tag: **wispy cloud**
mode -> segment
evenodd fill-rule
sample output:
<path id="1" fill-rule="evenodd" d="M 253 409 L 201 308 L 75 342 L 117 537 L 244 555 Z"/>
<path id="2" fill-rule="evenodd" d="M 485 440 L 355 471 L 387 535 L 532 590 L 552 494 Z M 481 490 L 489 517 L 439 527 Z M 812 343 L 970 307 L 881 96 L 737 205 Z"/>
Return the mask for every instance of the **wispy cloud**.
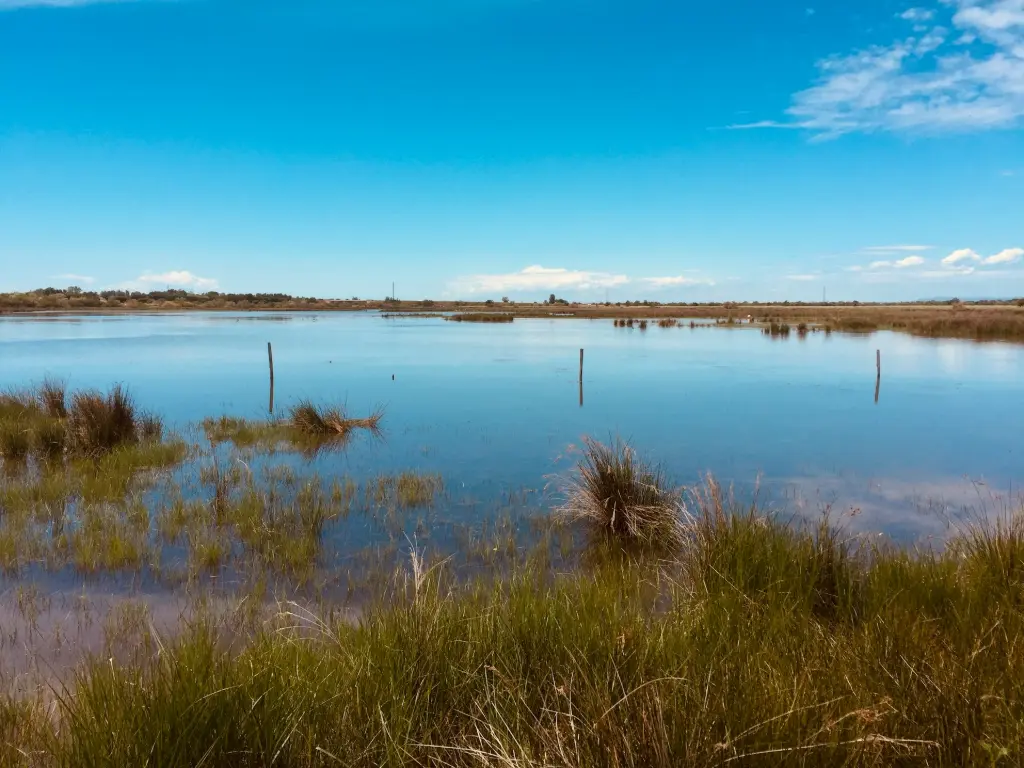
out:
<path id="1" fill-rule="evenodd" d="M 625 274 L 600 271 L 575 270 L 534 265 L 517 272 L 497 274 L 477 274 L 458 278 L 449 286 L 453 292 L 473 294 L 486 293 L 494 295 L 535 291 L 549 291 L 574 290 L 585 291 L 619 287 L 631 284 L 638 284 L 650 289 L 663 289 L 704 285 L 711 286 L 715 284 L 712 280 L 700 276 L 678 275 L 647 277 L 631 277 Z"/>
<path id="2" fill-rule="evenodd" d="M 0 0 L 0 11 L 34 7 L 43 7 L 64 8 L 107 3 L 127 2 L 131 0 Z"/>
<path id="3" fill-rule="evenodd" d="M 65 273 L 53 276 L 53 279 L 64 280 L 74 283 L 80 283 L 89 285 L 95 282 L 95 278 L 91 276 L 80 275 L 71 273 Z"/>
<path id="4" fill-rule="evenodd" d="M 218 280 L 210 278 L 201 277 L 187 270 L 173 270 L 161 273 L 147 272 L 135 279 L 122 282 L 115 287 L 124 290 L 152 291 L 167 287 L 197 291 L 205 291 L 218 290 Z"/>
<path id="5" fill-rule="evenodd" d="M 883 246 L 874 246 L 863 248 L 863 252 L 868 253 L 883 253 L 922 252 L 930 250 L 934 246 L 926 245 L 887 245 Z"/>
<path id="6" fill-rule="evenodd" d="M 785 276 L 790 280 L 801 282 L 806 282 L 815 281 L 820 279 L 820 275 L 814 274 L 793 274 Z"/>
<path id="7" fill-rule="evenodd" d="M 872 270 L 889 269 L 901 269 L 919 266 L 925 263 L 925 259 L 919 256 L 913 255 L 895 261 L 887 260 L 879 260 L 872 262 L 868 265 L 868 269 Z"/>
<path id="8" fill-rule="evenodd" d="M 900 15 L 910 26 L 910 34 L 896 41 L 825 59 L 818 63 L 819 79 L 812 87 L 794 94 L 784 119 L 756 121 L 731 128 L 802 128 L 825 140 L 853 132 L 893 131 L 934 133 L 1012 127 L 1024 119 L 1024 0 L 943 0 L 939 7 L 940 19 L 933 10 L 913 8 Z"/>
<path id="9" fill-rule="evenodd" d="M 926 270 L 921 272 L 920 276 L 928 278 L 942 278 L 971 275 L 976 271 L 973 266 L 963 265 L 957 265 L 949 267 L 945 267 L 939 270 Z"/>
<path id="10" fill-rule="evenodd" d="M 646 283 L 652 287 L 660 288 L 703 285 L 714 286 L 714 281 L 707 279 L 680 275 L 678 276 L 652 277 L 640 278 L 640 282 Z"/>
<path id="11" fill-rule="evenodd" d="M 899 15 L 899 18 L 909 21 L 918 22 L 922 22 L 931 20 L 935 14 L 932 10 L 921 8 L 910 8 Z"/>
<path id="12" fill-rule="evenodd" d="M 536 265 L 527 267 L 519 272 L 500 274 L 480 274 L 463 277 L 456 280 L 453 286 L 455 290 L 470 293 L 486 293 L 519 292 L 541 290 L 577 289 L 581 290 L 607 288 L 624 285 L 630 281 L 626 275 L 602 272 L 571 270 L 564 268 L 549 268 Z"/>

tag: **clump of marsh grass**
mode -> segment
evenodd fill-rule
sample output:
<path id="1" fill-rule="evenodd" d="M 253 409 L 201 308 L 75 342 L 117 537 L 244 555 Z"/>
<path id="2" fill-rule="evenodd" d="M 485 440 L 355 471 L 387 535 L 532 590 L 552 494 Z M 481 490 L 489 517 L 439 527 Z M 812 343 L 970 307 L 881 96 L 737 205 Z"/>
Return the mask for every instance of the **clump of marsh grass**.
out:
<path id="1" fill-rule="evenodd" d="M 64 422 L 54 419 L 48 419 L 39 422 L 32 431 L 32 438 L 37 456 L 48 461 L 59 461 L 64 455 L 67 447 L 68 439 L 67 429 Z"/>
<path id="2" fill-rule="evenodd" d="M 46 378 L 40 386 L 38 392 L 39 403 L 45 413 L 52 418 L 63 419 L 68 416 L 66 393 L 66 386 L 64 382 L 54 379 Z"/>
<path id="3" fill-rule="evenodd" d="M 458 322 L 500 323 L 510 323 L 514 321 L 514 315 L 506 313 L 488 313 L 462 313 L 450 315 L 445 318 L 447 321 Z"/>
<path id="4" fill-rule="evenodd" d="M 790 335 L 791 329 L 789 324 L 772 321 L 762 329 L 763 334 L 775 338 L 786 338 Z"/>
<path id="5" fill-rule="evenodd" d="M 576 477 L 570 483 L 566 500 L 560 511 L 571 520 L 585 522 L 596 531 L 625 544 L 655 545 L 670 549 L 677 547 L 683 541 L 682 502 L 679 492 L 669 488 L 661 468 L 643 462 L 629 444 L 619 439 L 608 445 L 586 438 Z"/>
<path id="6" fill-rule="evenodd" d="M 665 318 L 657 321 L 658 327 L 663 328 L 675 328 L 678 324 L 678 320 L 671 318 Z"/>
<path id="7" fill-rule="evenodd" d="M 145 440 L 158 441 L 162 439 L 164 429 L 163 425 L 163 421 L 161 417 L 152 413 L 145 413 L 139 418 L 138 425 L 138 429 L 140 437 Z"/>
<path id="8" fill-rule="evenodd" d="M 21 425 L 15 422 L 0 423 L 0 457 L 8 461 L 16 462 L 25 460 L 30 452 L 31 444 L 30 433 Z"/>
<path id="9" fill-rule="evenodd" d="M 137 443 L 140 432 L 136 406 L 128 391 L 119 385 L 115 385 L 106 395 L 96 391 L 81 391 L 73 395 L 67 421 L 68 434 L 77 452 L 94 456 L 109 451 L 120 445 Z"/>
<path id="10" fill-rule="evenodd" d="M 289 419 L 292 426 L 304 435 L 322 438 L 345 436 L 355 429 L 365 429 L 375 433 L 380 432 L 380 423 L 384 414 L 380 407 L 365 418 L 349 418 L 342 407 L 319 406 L 309 400 L 302 400 L 291 408 Z"/>

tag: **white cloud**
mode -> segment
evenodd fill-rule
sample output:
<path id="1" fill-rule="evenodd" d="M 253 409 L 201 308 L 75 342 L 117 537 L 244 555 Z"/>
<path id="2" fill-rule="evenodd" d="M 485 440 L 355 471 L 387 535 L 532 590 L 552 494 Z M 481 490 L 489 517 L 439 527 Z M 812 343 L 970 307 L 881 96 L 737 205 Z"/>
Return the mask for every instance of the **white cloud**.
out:
<path id="1" fill-rule="evenodd" d="M 988 265 L 1016 263 L 1024 254 L 1024 249 L 1020 248 L 1010 248 L 984 259 L 983 264 Z"/>
<path id="2" fill-rule="evenodd" d="M 95 282 L 95 278 L 90 276 L 81 275 L 70 273 L 61 274 L 55 275 L 53 279 L 57 279 L 70 281 L 74 283 L 91 284 Z"/>
<path id="3" fill-rule="evenodd" d="M 818 63 L 819 77 L 814 85 L 793 95 L 785 120 L 763 120 L 732 128 L 803 128 L 821 139 L 834 138 L 847 133 L 881 131 L 938 133 L 1012 127 L 1024 122 L 1024 0 L 941 0 L 942 20 L 917 8 L 900 15 L 913 26 L 908 35 L 899 40 L 824 59 Z"/>
<path id="4" fill-rule="evenodd" d="M 0 11 L 34 7 L 46 7 L 63 8 L 97 4 L 104 3 L 127 2 L 129 0 L 0 0 Z"/>
<path id="5" fill-rule="evenodd" d="M 898 16 L 902 19 L 915 22 L 923 22 L 933 19 L 934 13 L 932 10 L 920 8 L 910 8 Z"/>
<path id="6" fill-rule="evenodd" d="M 919 266 L 925 263 L 925 259 L 919 256 L 909 256 L 905 258 L 897 261 L 892 264 L 897 269 Z"/>
<path id="7" fill-rule="evenodd" d="M 867 253 L 882 253 L 921 252 L 929 250 L 934 246 L 926 245 L 889 245 L 885 246 L 877 246 L 867 247 L 861 250 Z"/>
<path id="8" fill-rule="evenodd" d="M 701 285 L 706 285 L 710 286 L 715 285 L 713 281 L 707 279 L 690 277 L 681 275 L 677 276 L 654 277 L 640 278 L 641 282 L 647 283 L 653 287 L 660 288 Z"/>
<path id="9" fill-rule="evenodd" d="M 925 263 L 925 259 L 917 255 L 913 255 L 894 261 L 884 260 L 880 260 L 872 262 L 868 265 L 868 270 L 875 270 L 893 268 L 900 269 L 919 266 Z M 850 270 L 854 272 L 860 270 Z"/>
<path id="10" fill-rule="evenodd" d="M 1024 248 L 1008 248 L 988 257 L 984 258 L 971 248 L 962 248 L 952 252 L 942 260 L 942 266 L 947 267 L 955 267 L 962 262 L 973 262 L 985 266 L 1016 263 L 1024 254 Z M 969 274 L 974 271 L 974 267 L 959 266 L 960 270 L 968 269 L 962 274 Z"/>
<path id="11" fill-rule="evenodd" d="M 794 274 L 790 275 L 787 275 L 787 279 L 795 281 L 799 281 L 804 282 L 814 281 L 820 279 L 820 275 L 814 274 Z"/>
<path id="12" fill-rule="evenodd" d="M 455 280 L 450 287 L 452 292 L 476 294 L 483 293 L 497 295 L 508 292 L 579 290 L 583 291 L 604 289 L 633 284 L 642 284 L 651 289 L 657 289 L 715 285 L 714 281 L 708 278 L 685 275 L 676 275 L 634 278 L 623 274 L 605 272 L 545 267 L 537 265 L 527 267 L 519 272 L 500 274 L 480 274 L 461 277 Z"/>
<path id="13" fill-rule="evenodd" d="M 926 270 L 919 273 L 922 277 L 931 278 L 942 278 L 969 275 L 975 273 L 975 268 L 971 266 L 961 265 L 947 267 L 941 270 Z"/>
<path id="14" fill-rule="evenodd" d="M 860 265 L 849 266 L 844 268 L 845 271 L 852 272 L 862 272 L 864 269 L 864 267 Z"/>
<path id="15" fill-rule="evenodd" d="M 620 286 L 629 282 L 629 278 L 624 275 L 601 272 L 579 271 L 562 268 L 548 268 L 541 266 L 529 266 L 519 272 L 503 274 L 480 274 L 459 278 L 453 287 L 457 290 L 472 293 L 492 293 L 497 294 L 507 291 L 556 290 L 569 288 L 582 290 Z"/>
<path id="16" fill-rule="evenodd" d="M 982 259 L 973 249 L 963 248 L 954 251 L 941 260 L 943 265 L 954 265 L 959 262 L 967 260 L 976 262 Z"/>
<path id="17" fill-rule="evenodd" d="M 116 287 L 123 290 L 134 290 L 146 292 L 166 288 L 185 289 L 195 291 L 205 291 L 218 290 L 218 281 L 211 278 L 200 277 L 186 270 L 174 270 L 162 273 L 155 273 L 147 272 L 135 279 L 120 283 Z"/>

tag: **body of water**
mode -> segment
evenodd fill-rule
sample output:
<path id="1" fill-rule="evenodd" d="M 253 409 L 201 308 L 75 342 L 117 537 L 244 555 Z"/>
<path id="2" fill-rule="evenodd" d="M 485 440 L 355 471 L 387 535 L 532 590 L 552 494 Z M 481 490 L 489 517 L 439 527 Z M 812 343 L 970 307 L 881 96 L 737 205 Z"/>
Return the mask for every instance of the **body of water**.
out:
<path id="1" fill-rule="evenodd" d="M 816 333 L 773 340 L 752 327 L 623 329 L 603 321 L 519 319 L 510 324 L 451 323 L 431 318 L 386 318 L 364 313 L 184 313 L 104 316 L 16 317 L 0 318 L 0 387 L 29 385 L 49 376 L 64 379 L 72 389 L 126 384 L 142 407 L 160 412 L 170 425 L 180 427 L 221 413 L 262 419 L 268 411 L 267 342 L 273 343 L 278 413 L 301 398 L 345 404 L 355 416 L 385 405 L 385 440 L 360 443 L 342 455 L 321 460 L 357 476 L 404 469 L 440 472 L 460 495 L 486 501 L 523 488 L 544 491 L 569 471 L 582 436 L 626 438 L 644 455 L 661 463 L 679 484 L 693 484 L 707 471 L 746 494 L 759 481 L 763 501 L 806 515 L 824 506 L 859 511 L 857 524 L 906 540 L 942 532 L 946 515 L 972 508 L 990 512 L 1011 497 L 1024 474 L 1020 439 L 1024 426 L 1024 346 L 914 337 L 898 334 L 849 335 Z M 882 379 L 876 403 L 876 350 L 882 350 Z M 586 349 L 582 393 L 578 380 L 579 349 Z"/>

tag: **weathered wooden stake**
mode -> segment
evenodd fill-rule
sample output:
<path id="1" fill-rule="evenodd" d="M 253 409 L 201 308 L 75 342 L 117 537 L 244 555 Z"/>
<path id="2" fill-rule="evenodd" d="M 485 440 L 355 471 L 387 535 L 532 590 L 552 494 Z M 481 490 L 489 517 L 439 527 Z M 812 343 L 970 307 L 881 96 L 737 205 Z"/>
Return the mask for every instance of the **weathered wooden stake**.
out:
<path id="1" fill-rule="evenodd" d="M 579 381 L 582 382 L 583 380 L 584 350 L 581 347 L 580 352 L 579 375 Z"/>
<path id="2" fill-rule="evenodd" d="M 274 368 L 273 361 L 272 346 L 270 342 L 268 342 L 268 355 L 269 367 L 270 385 L 269 408 L 269 412 L 273 414 L 274 406 Z"/>
<path id="3" fill-rule="evenodd" d="M 877 405 L 879 399 L 881 370 L 880 361 L 880 350 L 876 350 L 876 385 L 874 397 L 874 401 Z"/>

